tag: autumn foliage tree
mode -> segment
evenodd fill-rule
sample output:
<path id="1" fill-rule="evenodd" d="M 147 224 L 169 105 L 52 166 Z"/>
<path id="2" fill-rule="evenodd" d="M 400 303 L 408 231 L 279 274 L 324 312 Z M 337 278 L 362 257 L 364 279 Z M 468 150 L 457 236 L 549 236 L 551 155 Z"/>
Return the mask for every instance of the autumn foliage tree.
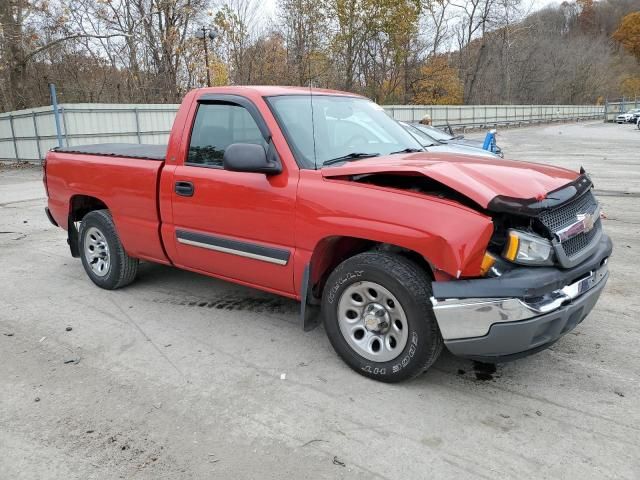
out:
<path id="1" fill-rule="evenodd" d="M 458 76 L 458 70 L 449 65 L 446 56 L 441 55 L 439 56 L 430 58 L 427 62 L 420 70 L 421 79 L 417 82 L 416 91 L 413 102 L 417 104 L 438 105 L 452 105 L 461 104 L 463 100 L 463 86 L 461 81 Z"/>
<path id="2" fill-rule="evenodd" d="M 618 28 L 613 34 L 613 38 L 622 44 L 622 46 L 640 62 L 640 10 L 626 15 L 622 20 Z"/>
<path id="3" fill-rule="evenodd" d="M 265 84 L 312 85 L 350 91 L 387 104 L 426 103 L 430 104 L 591 103 L 600 98 L 634 95 L 640 72 L 640 0 L 568 0 L 546 7 L 524 0 L 0 0 L 0 112 L 48 104 L 47 81 L 57 84 L 60 102 L 175 103 L 190 89 L 206 85 L 205 44 L 195 35 L 203 26 L 215 32 L 214 39 L 206 38 L 212 84 Z"/>
<path id="4" fill-rule="evenodd" d="M 622 80 L 620 87 L 621 92 L 623 96 L 628 97 L 640 97 L 640 75 L 635 77 L 627 77 Z"/>

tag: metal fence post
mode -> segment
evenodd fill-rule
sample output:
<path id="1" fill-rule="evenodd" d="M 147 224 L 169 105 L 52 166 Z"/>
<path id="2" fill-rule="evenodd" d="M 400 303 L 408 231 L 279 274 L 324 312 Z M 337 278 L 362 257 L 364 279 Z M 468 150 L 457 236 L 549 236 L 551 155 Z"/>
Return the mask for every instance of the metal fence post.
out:
<path id="1" fill-rule="evenodd" d="M 54 117 L 56 128 L 57 139 L 58 143 L 58 147 L 63 147 L 62 136 L 61 131 L 59 110 L 57 101 L 57 97 L 55 84 L 49 83 L 50 94 L 53 108 Z"/>
<path id="2" fill-rule="evenodd" d="M 137 106 L 136 108 L 135 106 L 134 110 L 136 129 L 136 133 L 139 145 L 140 143 L 141 145 L 141 136 L 139 118 L 139 114 Z"/>
<path id="3" fill-rule="evenodd" d="M 60 110 L 61 110 L 63 127 L 64 129 L 64 140 L 65 144 L 68 148 L 69 145 L 68 136 L 68 129 L 66 120 L 65 109 L 63 106 Z"/>
<path id="4" fill-rule="evenodd" d="M 36 143 L 38 155 L 38 159 L 42 162 L 43 159 L 41 151 L 40 140 L 37 124 L 36 113 L 32 111 L 32 119 L 33 123 L 34 133 L 36 139 Z"/>
<path id="5" fill-rule="evenodd" d="M 10 128 L 12 139 L 14 151 L 15 159 L 17 161 L 19 161 L 17 145 L 17 141 L 16 141 L 14 125 L 13 119 L 13 115 L 10 114 L 9 117 Z"/>

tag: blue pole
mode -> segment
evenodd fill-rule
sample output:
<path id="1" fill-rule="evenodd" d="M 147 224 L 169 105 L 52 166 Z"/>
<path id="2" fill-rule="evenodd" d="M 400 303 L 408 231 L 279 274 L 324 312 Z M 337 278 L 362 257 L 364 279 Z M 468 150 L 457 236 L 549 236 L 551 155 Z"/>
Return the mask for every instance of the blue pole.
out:
<path id="1" fill-rule="evenodd" d="M 49 83 L 50 94 L 52 103 L 57 135 L 58 147 L 63 147 L 62 135 L 61 128 L 60 119 L 60 115 L 57 101 L 56 88 L 54 83 Z"/>
<path id="2" fill-rule="evenodd" d="M 489 151 L 494 152 L 495 138 L 495 129 L 494 131 L 493 129 L 488 132 L 487 132 L 483 145 L 483 149 Z"/>

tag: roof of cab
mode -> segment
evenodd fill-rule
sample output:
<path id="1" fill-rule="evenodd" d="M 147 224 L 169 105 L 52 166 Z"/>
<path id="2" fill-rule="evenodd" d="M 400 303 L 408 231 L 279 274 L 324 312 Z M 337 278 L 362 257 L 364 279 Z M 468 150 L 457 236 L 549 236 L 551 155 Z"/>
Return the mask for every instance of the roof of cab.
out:
<path id="1" fill-rule="evenodd" d="M 229 86 L 205 88 L 198 89 L 200 94 L 207 93 L 238 93 L 250 91 L 264 97 L 287 95 L 309 95 L 310 91 L 315 95 L 331 95 L 357 97 L 361 97 L 361 95 L 336 90 L 315 88 L 288 86 L 252 86 Z"/>

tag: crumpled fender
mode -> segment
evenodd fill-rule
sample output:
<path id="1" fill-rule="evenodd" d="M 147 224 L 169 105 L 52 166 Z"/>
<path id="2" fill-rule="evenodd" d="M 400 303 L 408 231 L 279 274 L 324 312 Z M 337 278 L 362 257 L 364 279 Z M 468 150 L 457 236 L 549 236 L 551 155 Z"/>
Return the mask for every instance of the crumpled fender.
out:
<path id="1" fill-rule="evenodd" d="M 296 243 L 303 257 L 309 258 L 317 245 L 324 239 L 333 236 L 346 236 L 399 246 L 420 253 L 431 265 L 435 272 L 439 270 L 453 277 L 478 276 L 483 256 L 493 231 L 492 219 L 486 215 L 452 201 L 409 191 L 398 190 L 344 180 L 326 181 L 319 176 L 317 171 L 302 170 L 298 193 Z"/>

